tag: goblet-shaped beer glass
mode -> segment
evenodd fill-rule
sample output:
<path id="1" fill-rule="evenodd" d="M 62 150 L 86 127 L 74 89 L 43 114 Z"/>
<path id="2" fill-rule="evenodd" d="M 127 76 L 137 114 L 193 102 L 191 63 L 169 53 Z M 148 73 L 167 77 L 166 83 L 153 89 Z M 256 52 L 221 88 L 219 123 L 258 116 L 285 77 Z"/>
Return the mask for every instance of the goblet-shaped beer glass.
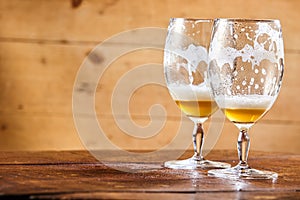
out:
<path id="1" fill-rule="evenodd" d="M 175 160 L 165 162 L 164 166 L 169 168 L 180 169 L 213 168 L 223 168 L 230 167 L 230 165 L 226 163 L 216 162 L 205 160 L 202 155 L 202 148 L 204 140 L 204 132 L 201 124 L 206 121 L 208 117 L 218 110 L 217 104 L 215 103 L 210 94 L 206 79 L 207 75 L 207 51 L 209 44 L 213 20 L 190 19 L 178 18 L 172 18 L 169 24 L 164 53 L 164 72 L 168 89 L 173 99 L 181 110 L 193 121 L 195 125 L 193 135 L 194 154 L 192 158 L 185 160 Z"/>
<path id="2" fill-rule="evenodd" d="M 279 20 L 257 20 L 235 19 L 216 19 L 214 22 L 211 42 L 209 50 L 209 66 L 208 73 L 211 89 L 215 100 L 219 107 L 230 121 L 234 123 L 240 131 L 237 144 L 239 160 L 238 165 L 232 168 L 217 170 L 210 170 L 208 173 L 216 176 L 230 178 L 263 179 L 272 179 L 277 178 L 278 174 L 268 171 L 262 171 L 250 168 L 247 162 L 248 153 L 250 144 L 248 133 L 249 128 L 265 114 L 271 107 L 277 98 L 282 82 L 284 62 L 284 53 L 281 26 Z"/>

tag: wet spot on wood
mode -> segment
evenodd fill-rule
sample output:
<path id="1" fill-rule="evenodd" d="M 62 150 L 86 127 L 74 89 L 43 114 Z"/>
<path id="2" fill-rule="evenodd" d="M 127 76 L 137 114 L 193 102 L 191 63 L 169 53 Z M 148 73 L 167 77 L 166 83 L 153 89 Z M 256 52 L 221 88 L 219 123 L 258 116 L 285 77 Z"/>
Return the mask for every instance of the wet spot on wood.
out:
<path id="1" fill-rule="evenodd" d="M 46 41 L 42 40 L 38 40 L 37 43 L 41 45 L 47 44 L 46 43 Z"/>
<path id="2" fill-rule="evenodd" d="M 99 64 L 103 62 L 104 61 L 104 57 L 100 54 L 99 53 L 91 52 L 88 56 L 88 58 L 91 62 L 95 64 Z"/>
<path id="3" fill-rule="evenodd" d="M 71 4 L 73 9 L 75 9 L 79 7 L 82 3 L 82 0 L 71 0 Z"/>
<path id="4" fill-rule="evenodd" d="M 21 104 L 18 105 L 18 110 L 23 110 L 24 108 L 25 107 Z"/>
<path id="5" fill-rule="evenodd" d="M 92 50 L 88 50 L 85 54 L 87 57 L 92 51 Z"/>
<path id="6" fill-rule="evenodd" d="M 7 125 L 6 124 L 2 124 L 1 126 L 1 130 L 4 131 L 7 129 Z"/>
<path id="7" fill-rule="evenodd" d="M 85 92 L 89 94 L 92 94 L 93 92 L 93 90 L 91 84 L 87 82 L 81 82 L 77 88 L 76 91 L 81 92 Z"/>
<path id="8" fill-rule="evenodd" d="M 41 63 L 44 64 L 46 64 L 47 63 L 46 58 L 42 57 L 41 59 Z"/>
<path id="9" fill-rule="evenodd" d="M 62 39 L 61 41 L 60 39 L 60 43 L 64 44 L 68 44 L 70 42 L 64 39 Z"/>

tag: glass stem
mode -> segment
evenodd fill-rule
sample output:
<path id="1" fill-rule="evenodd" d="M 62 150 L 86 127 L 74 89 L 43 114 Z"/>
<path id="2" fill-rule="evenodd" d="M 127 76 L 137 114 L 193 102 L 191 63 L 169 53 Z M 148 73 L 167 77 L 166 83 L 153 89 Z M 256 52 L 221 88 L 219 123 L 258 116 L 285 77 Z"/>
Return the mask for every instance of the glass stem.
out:
<path id="1" fill-rule="evenodd" d="M 248 129 L 240 129 L 239 135 L 238 138 L 237 148 L 238 150 L 239 162 L 238 166 L 242 169 L 250 168 L 249 167 L 247 163 L 248 154 L 250 145 L 250 139 L 248 135 Z"/>
<path id="2" fill-rule="evenodd" d="M 198 161 L 203 160 L 202 153 L 202 149 L 204 141 L 204 132 L 202 127 L 202 123 L 199 123 L 195 122 L 193 134 L 193 138 L 194 154 L 193 159 L 197 160 Z"/>

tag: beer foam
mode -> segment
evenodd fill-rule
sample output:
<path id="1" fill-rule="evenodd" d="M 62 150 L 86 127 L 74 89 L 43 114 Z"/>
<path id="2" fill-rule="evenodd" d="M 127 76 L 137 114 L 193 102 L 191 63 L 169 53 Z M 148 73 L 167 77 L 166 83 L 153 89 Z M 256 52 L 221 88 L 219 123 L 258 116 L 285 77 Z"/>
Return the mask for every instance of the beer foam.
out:
<path id="1" fill-rule="evenodd" d="M 211 60 L 216 60 L 219 67 L 221 67 L 228 63 L 233 69 L 233 63 L 236 58 L 241 57 L 243 62 L 247 62 L 252 64 L 252 68 L 254 69 L 254 66 L 260 64 L 262 60 L 268 60 L 273 63 L 278 63 L 279 59 L 283 58 L 283 43 L 281 34 L 281 30 L 274 30 L 269 24 L 265 23 L 257 22 L 258 27 L 255 31 L 255 37 L 251 38 L 249 37 L 249 33 L 245 32 L 246 37 L 253 42 L 253 45 L 246 44 L 242 49 L 238 50 L 234 48 L 230 47 L 224 47 L 222 42 L 219 41 L 225 33 L 222 31 L 216 32 L 216 36 L 213 39 L 211 43 L 210 49 L 215 49 L 214 51 L 210 51 L 209 56 Z M 259 37 L 264 35 L 268 35 L 269 39 L 265 42 L 259 42 Z M 219 29 L 226 29 L 224 24 L 221 21 Z M 265 46 L 266 42 L 270 42 L 269 48 L 266 51 Z M 276 23 L 277 27 L 281 27 L 280 26 L 279 22 Z M 238 35 L 232 36 L 236 39 L 238 39 Z M 253 31 L 252 29 L 249 31 Z"/>
<path id="2" fill-rule="evenodd" d="M 177 85 L 173 84 L 168 86 L 169 91 L 171 95 L 174 100 L 191 101 L 192 101 L 202 100 L 207 101 L 212 99 L 208 86 L 207 88 L 204 84 L 196 85 Z"/>
<path id="3" fill-rule="evenodd" d="M 188 47 L 184 48 L 180 48 L 173 46 L 173 42 L 166 40 L 168 41 L 166 44 L 164 55 L 164 65 L 167 66 L 171 66 L 175 60 L 176 62 L 177 69 L 178 71 L 180 67 L 183 67 L 188 73 L 190 82 L 192 83 L 194 79 L 193 75 L 193 72 L 199 71 L 201 74 L 205 79 L 206 73 L 205 71 L 197 70 L 197 68 L 200 62 L 204 62 L 207 64 L 208 59 L 208 55 L 207 50 L 205 47 L 201 46 L 197 46 L 191 43 Z M 177 57 L 182 59 L 182 61 L 180 62 L 175 58 Z"/>
<path id="4" fill-rule="evenodd" d="M 215 98 L 220 108 L 248 108 L 265 109 L 269 109 L 272 105 L 274 101 L 276 98 L 271 96 L 261 95 L 245 95 L 241 96 L 219 96 Z"/>
<path id="5" fill-rule="evenodd" d="M 179 48 L 172 49 L 173 53 L 174 53 L 184 58 L 188 61 L 189 65 L 188 64 L 186 70 L 189 71 L 195 72 L 200 62 L 202 61 L 206 63 L 207 63 L 208 57 L 207 49 L 205 47 L 201 46 L 195 46 L 194 44 L 190 44 L 187 48 L 188 49 L 181 50 L 183 49 L 177 49 Z"/>

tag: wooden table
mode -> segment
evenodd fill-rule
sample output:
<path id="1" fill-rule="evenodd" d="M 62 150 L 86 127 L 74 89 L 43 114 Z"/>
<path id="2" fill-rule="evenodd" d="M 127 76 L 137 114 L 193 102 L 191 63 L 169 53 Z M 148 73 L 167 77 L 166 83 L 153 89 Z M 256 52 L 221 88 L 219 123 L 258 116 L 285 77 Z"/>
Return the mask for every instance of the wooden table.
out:
<path id="1" fill-rule="evenodd" d="M 142 166 L 139 170 L 134 173 L 120 171 L 108 167 L 98 161 L 86 151 L 53 151 L 49 152 L 0 152 L 0 198 L 7 199 L 26 198 L 35 199 L 139 199 L 244 199 L 300 199 L 300 155 L 276 153 L 250 152 L 250 157 L 249 161 L 252 167 L 262 169 L 270 170 L 278 172 L 279 176 L 276 181 L 264 180 L 233 180 L 223 179 L 207 176 L 207 170 L 174 170 L 161 167 L 161 163 L 131 163 L 131 165 L 137 167 Z M 210 159 L 225 161 L 234 165 L 237 158 L 235 151 L 213 151 L 206 157 Z M 181 158 L 185 158 L 192 154 L 187 151 Z M 128 165 L 128 163 L 119 163 L 119 165 Z"/>

